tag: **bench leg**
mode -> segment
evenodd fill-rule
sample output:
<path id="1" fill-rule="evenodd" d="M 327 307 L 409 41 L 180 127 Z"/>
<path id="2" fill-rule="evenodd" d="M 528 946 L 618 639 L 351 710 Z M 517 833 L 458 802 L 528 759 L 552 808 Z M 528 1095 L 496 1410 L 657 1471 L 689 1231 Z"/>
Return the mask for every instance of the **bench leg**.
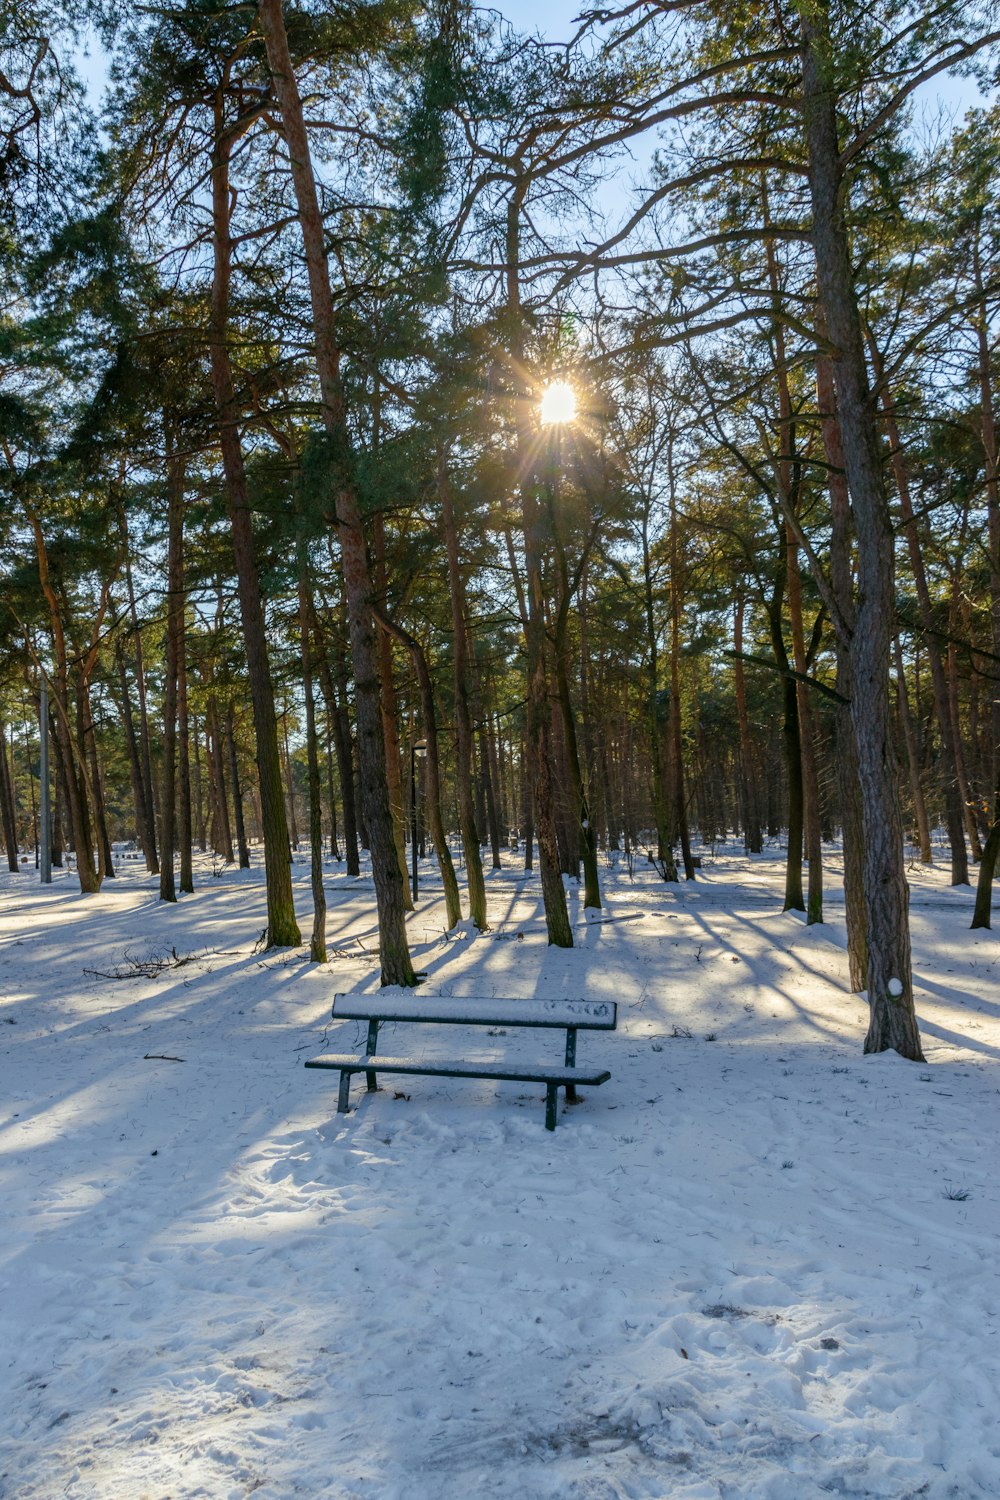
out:
<path id="1" fill-rule="evenodd" d="M 377 1047 L 379 1023 L 376 1019 L 369 1022 L 367 1045 L 367 1054 L 370 1058 L 375 1056 Z M 376 1073 L 369 1069 L 366 1073 L 367 1087 L 368 1092 L 376 1091 L 377 1087 Z"/>
<path id="2" fill-rule="evenodd" d="M 547 1083 L 545 1128 L 551 1131 L 555 1130 L 557 1121 L 558 1085 Z"/>
<path id="3" fill-rule="evenodd" d="M 346 1070 L 341 1070 L 338 1100 L 338 1113 L 349 1113 L 349 1096 L 351 1077 L 351 1073 Z"/>
<path id="4" fill-rule="evenodd" d="M 575 1027 L 569 1027 L 566 1034 L 565 1063 L 566 1067 L 574 1067 L 576 1063 L 576 1052 L 577 1032 Z M 567 1084 L 566 1089 L 566 1099 L 568 1104 L 578 1102 L 578 1098 L 575 1084 Z"/>

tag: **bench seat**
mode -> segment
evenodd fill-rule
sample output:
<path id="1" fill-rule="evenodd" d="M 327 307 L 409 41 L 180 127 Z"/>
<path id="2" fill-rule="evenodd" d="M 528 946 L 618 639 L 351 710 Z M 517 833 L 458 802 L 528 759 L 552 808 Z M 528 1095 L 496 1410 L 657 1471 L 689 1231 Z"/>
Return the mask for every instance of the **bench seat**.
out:
<path id="1" fill-rule="evenodd" d="M 362 1072 L 367 1073 L 369 1090 L 376 1088 L 376 1071 L 396 1075 L 449 1077 L 546 1084 L 546 1129 L 555 1130 L 558 1087 L 579 1084 L 598 1087 L 612 1076 L 607 1069 L 586 1070 L 571 1066 L 550 1066 L 522 1067 L 501 1063 L 496 1064 L 445 1060 L 431 1061 L 363 1054 L 325 1054 L 305 1061 L 305 1067 L 340 1070 L 338 1113 L 348 1113 L 350 1081 L 353 1075 Z"/>
<path id="2" fill-rule="evenodd" d="M 422 995 L 389 997 L 382 993 L 370 997 L 351 994 L 336 994 L 331 1012 L 334 1020 L 376 1020 L 382 1022 L 422 1022 L 448 1024 L 566 1028 L 590 1030 L 614 1030 L 617 1022 L 617 1002 L 544 999 L 455 998 L 435 995 Z"/>

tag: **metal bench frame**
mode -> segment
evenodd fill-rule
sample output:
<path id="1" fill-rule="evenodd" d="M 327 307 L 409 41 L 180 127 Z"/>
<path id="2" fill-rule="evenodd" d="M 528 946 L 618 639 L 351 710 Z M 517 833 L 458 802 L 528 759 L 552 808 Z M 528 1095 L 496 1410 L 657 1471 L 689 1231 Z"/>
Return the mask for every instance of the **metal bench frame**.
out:
<path id="1" fill-rule="evenodd" d="M 361 1054 L 327 1054 L 305 1061 L 305 1067 L 340 1070 L 338 1113 L 348 1113 L 350 1084 L 354 1074 L 365 1072 L 368 1092 L 377 1090 L 377 1072 L 418 1076 L 465 1077 L 546 1084 L 546 1129 L 556 1129 L 558 1088 L 565 1087 L 568 1101 L 576 1100 L 575 1084 L 597 1086 L 611 1077 L 608 1070 L 581 1071 L 575 1066 L 578 1030 L 613 1030 L 617 1024 L 616 1003 L 563 1000 L 455 1000 L 443 996 L 370 997 L 337 994 L 331 1011 L 334 1020 L 360 1020 L 368 1023 L 367 1049 Z M 567 1032 L 563 1067 L 493 1067 L 459 1061 L 422 1063 L 412 1059 L 379 1057 L 377 1051 L 381 1023 L 406 1023 L 563 1029 Z"/>

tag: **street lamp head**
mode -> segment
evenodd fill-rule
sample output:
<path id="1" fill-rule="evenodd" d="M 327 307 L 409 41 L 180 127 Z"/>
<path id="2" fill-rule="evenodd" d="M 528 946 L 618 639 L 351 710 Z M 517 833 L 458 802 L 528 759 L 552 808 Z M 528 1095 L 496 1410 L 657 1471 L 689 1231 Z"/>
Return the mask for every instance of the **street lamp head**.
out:
<path id="1" fill-rule="evenodd" d="M 419 758 L 426 754 L 427 746 L 426 742 L 423 738 L 415 742 L 413 747 L 415 755 Z"/>
<path id="2" fill-rule="evenodd" d="M 543 425 L 565 425 L 574 421 L 577 414 L 577 397 L 573 388 L 567 381 L 557 380 L 550 383 L 542 392 L 540 406 L 540 420 Z"/>

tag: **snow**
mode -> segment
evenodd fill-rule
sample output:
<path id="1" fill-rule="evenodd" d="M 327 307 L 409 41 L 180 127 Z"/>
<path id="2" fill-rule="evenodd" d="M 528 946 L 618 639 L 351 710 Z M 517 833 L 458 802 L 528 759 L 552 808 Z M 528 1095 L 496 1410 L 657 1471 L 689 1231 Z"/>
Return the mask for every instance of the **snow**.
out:
<path id="1" fill-rule="evenodd" d="M 968 930 L 970 895 L 948 890 L 943 872 L 913 872 L 914 977 L 927 1065 L 861 1054 L 866 1007 L 846 990 L 841 907 L 821 929 L 780 912 L 780 864 L 729 850 L 706 858 L 697 884 L 667 887 L 648 869 L 604 871 L 608 917 L 643 914 L 641 920 L 586 922 L 580 896 L 570 895 L 577 947 L 547 949 L 537 886 L 514 867 L 488 878 L 492 932 L 445 937 L 441 890 L 427 861 L 409 933 L 429 991 L 451 997 L 560 997 L 618 1001 L 618 1030 L 580 1033 L 579 1059 L 613 1074 L 546 1133 L 541 1088 L 434 1078 L 393 1079 L 346 1117 L 335 1114 L 337 1075 L 304 1070 L 306 1057 L 359 1045 L 364 1023 L 330 1023 L 334 991 L 376 992 L 372 887 L 328 868 L 330 965 L 253 949 L 266 919 L 260 872 L 200 870 L 197 895 L 165 907 L 144 872 L 128 864 L 98 897 L 81 898 L 67 875 L 42 889 L 27 872 L 0 884 L 1 1495 L 7 1500 L 343 1499 L 804 1500 L 828 1496 L 1000 1496 L 998 1214 L 995 1154 L 1000 1048 L 996 937 Z M 474 1031 L 466 1054 L 560 1060 L 560 1034 Z M 384 1050 L 454 1053 L 455 1031 L 389 1027 Z M 308 865 L 295 864 L 299 913 L 308 921 Z M 142 974 L 136 958 L 185 959 Z"/>

